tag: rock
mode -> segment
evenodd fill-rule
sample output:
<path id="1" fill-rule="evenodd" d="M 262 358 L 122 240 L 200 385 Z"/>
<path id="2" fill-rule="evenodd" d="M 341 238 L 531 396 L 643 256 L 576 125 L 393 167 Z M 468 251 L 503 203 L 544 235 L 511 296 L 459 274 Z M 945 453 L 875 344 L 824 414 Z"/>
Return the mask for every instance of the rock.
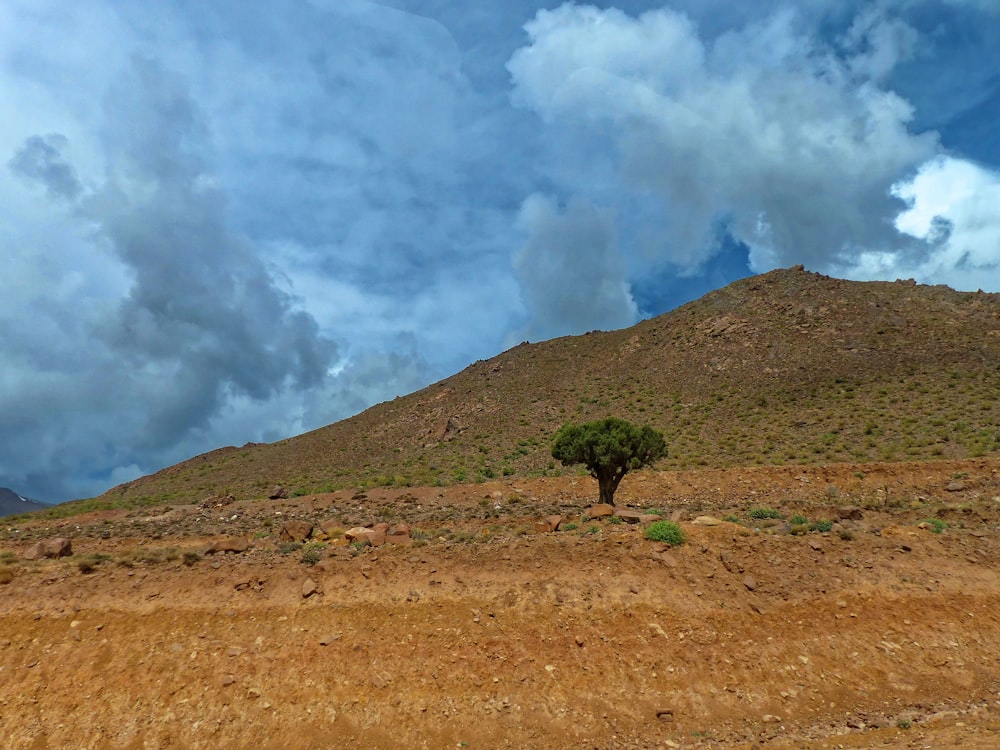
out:
<path id="1" fill-rule="evenodd" d="M 304 521 L 293 521 L 284 522 L 278 534 L 278 540 L 282 542 L 303 542 L 310 536 L 313 530 L 312 524 Z"/>
<path id="2" fill-rule="evenodd" d="M 45 556 L 51 558 L 59 558 L 72 555 L 72 547 L 70 539 L 62 537 L 57 537 L 51 539 L 45 540 Z"/>
<path id="3" fill-rule="evenodd" d="M 780 716 L 768 714 L 765 714 L 761 719 L 763 723 L 781 723 L 782 719 Z"/>
<path id="4" fill-rule="evenodd" d="M 372 673 L 370 680 L 374 688 L 381 689 L 387 687 L 388 683 L 386 679 L 377 673 Z"/>
<path id="5" fill-rule="evenodd" d="M 366 533 L 366 536 L 370 545 L 374 547 L 378 547 L 384 545 L 386 541 L 386 534 L 384 529 L 376 528 Z"/>
<path id="6" fill-rule="evenodd" d="M 371 527 L 375 531 L 381 531 L 384 533 L 388 533 L 389 528 L 389 524 L 385 522 L 380 522 Z"/>
<path id="7" fill-rule="evenodd" d="M 405 522 L 400 522 L 393 525 L 387 532 L 387 536 L 405 536 L 407 537 L 411 536 L 411 528 L 409 524 Z"/>
<path id="8" fill-rule="evenodd" d="M 319 639 L 318 643 L 322 646 L 327 646 L 334 642 L 338 640 L 342 637 L 340 633 L 334 633 L 323 636 Z"/>
<path id="9" fill-rule="evenodd" d="M 397 534 L 387 534 L 384 539 L 385 543 L 397 546 L 405 546 L 411 544 L 412 540 L 409 535 Z"/>
<path id="10" fill-rule="evenodd" d="M 587 514 L 590 519 L 602 517 L 606 517 L 614 515 L 615 510 L 613 506 L 609 504 L 595 504 L 588 509 Z"/>
<path id="11" fill-rule="evenodd" d="M 712 516 L 702 515 L 704 516 L 699 516 L 692 521 L 692 525 L 707 526 L 718 526 L 724 523 L 723 521 Z"/>
<path id="12" fill-rule="evenodd" d="M 823 551 L 823 545 L 819 541 L 815 540 L 810 540 L 809 543 L 810 548 L 814 551 L 821 552 Z"/>
<path id="13" fill-rule="evenodd" d="M 837 509 L 839 520 L 849 520 L 858 521 L 863 520 L 863 513 L 861 508 L 856 506 L 845 506 Z"/>
<path id="14" fill-rule="evenodd" d="M 246 537 L 228 537 L 212 542 L 205 550 L 204 554 L 227 553 L 225 552 L 236 553 L 241 553 L 246 551 L 249 547 L 249 543 Z"/>
<path id="15" fill-rule="evenodd" d="M 223 676 L 221 683 L 223 687 L 227 687 L 235 683 L 236 681 L 235 677 L 230 674 Z"/>
<path id="16" fill-rule="evenodd" d="M 960 480 L 950 481 L 946 486 L 946 491 L 951 492 L 957 492 L 962 491 L 966 489 L 966 483 Z"/>
<path id="17" fill-rule="evenodd" d="M 288 494 L 286 488 L 280 485 L 274 487 L 269 494 L 269 499 L 274 500 L 287 498 Z"/>
<path id="18" fill-rule="evenodd" d="M 656 710 L 656 715 L 657 719 L 665 722 L 669 722 L 673 721 L 674 717 L 673 709 L 669 708 L 662 707 Z"/>
<path id="19" fill-rule="evenodd" d="M 562 515 L 550 515 L 543 519 L 536 522 L 534 526 L 536 533 L 547 533 L 557 531 L 563 520 Z"/>
<path id="20" fill-rule="evenodd" d="M 743 584 L 749 592 L 755 591 L 758 585 L 754 577 L 748 574 L 743 578 Z"/>
<path id="21" fill-rule="evenodd" d="M 70 539 L 62 537 L 56 537 L 50 539 L 42 540 L 32 545 L 21 553 L 21 557 L 26 560 L 37 560 L 43 558 L 59 558 L 72 555 L 72 547 Z"/>
<path id="22" fill-rule="evenodd" d="M 662 520 L 662 516 L 658 514 L 647 513 L 640 516 L 639 522 L 643 524 L 649 523 L 657 521 Z"/>
<path id="23" fill-rule="evenodd" d="M 303 598 L 308 598 L 321 592 L 318 585 L 312 578 L 308 578 L 303 582 L 301 591 Z"/>
<path id="24" fill-rule="evenodd" d="M 640 523 L 642 516 L 640 512 L 628 509 L 619 509 L 614 512 L 615 516 L 620 518 L 627 523 L 634 524 Z"/>
<path id="25" fill-rule="evenodd" d="M 368 537 L 366 536 L 374 530 L 367 527 L 353 527 L 344 532 L 344 536 L 349 542 L 360 541 L 366 541 Z"/>

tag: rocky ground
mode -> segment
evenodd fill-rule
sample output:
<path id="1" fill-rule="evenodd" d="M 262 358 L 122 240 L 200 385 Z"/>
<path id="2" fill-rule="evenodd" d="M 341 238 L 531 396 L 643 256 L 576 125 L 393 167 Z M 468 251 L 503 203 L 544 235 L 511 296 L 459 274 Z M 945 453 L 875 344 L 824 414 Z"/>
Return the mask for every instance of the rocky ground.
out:
<path id="1" fill-rule="evenodd" d="M 915 748 L 1000 747 L 1000 460 L 636 474 L 622 482 L 618 505 L 677 519 L 688 539 L 676 547 L 644 539 L 644 525 L 585 517 L 596 488 L 589 478 L 521 480 L 442 488 L 405 488 L 239 503 L 220 498 L 168 509 L 108 512 L 0 527 L 0 732 L 9 748 L 316 748 L 358 743 L 373 748 Z M 410 525 L 410 540 L 381 546 L 346 545 L 343 530 L 382 522 Z M 21 555 L 38 540 L 70 538 L 72 556 L 25 561 Z M 302 522 L 324 539 L 302 546 L 281 536 L 289 521 Z M 535 522 L 552 514 L 563 516 L 559 531 L 538 532 Z M 245 551 L 205 554 L 222 540 Z"/>

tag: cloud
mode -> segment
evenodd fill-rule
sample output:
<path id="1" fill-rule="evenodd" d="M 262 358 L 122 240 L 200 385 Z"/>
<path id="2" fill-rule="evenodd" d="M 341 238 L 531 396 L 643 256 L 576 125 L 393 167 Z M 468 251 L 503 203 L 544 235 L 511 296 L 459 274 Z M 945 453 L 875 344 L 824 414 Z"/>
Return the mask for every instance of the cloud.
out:
<path id="1" fill-rule="evenodd" d="M 600 210 L 584 200 L 574 199 L 562 210 L 548 197 L 536 193 L 525 200 L 517 221 L 528 238 L 514 255 L 513 264 L 531 320 L 526 331 L 516 336 L 536 340 L 601 328 L 620 328 L 636 323 L 638 310 L 625 277 L 625 265 L 616 248 L 613 222 L 610 212 Z"/>
<path id="2" fill-rule="evenodd" d="M 880 84 L 899 62 L 913 52 L 914 32 L 901 20 L 869 11 L 859 15 L 837 46 L 805 31 L 797 13 L 785 9 L 705 43 L 690 18 L 665 8 L 632 17 L 616 10 L 566 4 L 552 11 L 541 11 L 525 27 L 531 41 L 510 58 L 514 103 L 533 109 L 563 137 L 573 140 L 598 132 L 613 144 L 618 160 L 608 179 L 638 202 L 656 202 L 660 218 L 651 218 L 661 241 L 656 256 L 692 274 L 719 250 L 719 228 L 749 247 L 752 269 L 760 271 L 797 262 L 825 269 L 861 251 L 894 247 L 901 240 L 889 219 L 902 207 L 889 189 L 899 178 L 933 156 L 938 147 L 935 133 L 914 134 L 907 129 L 914 112 L 906 101 Z"/>
<path id="3" fill-rule="evenodd" d="M 50 198 L 61 198 L 72 201 L 81 193 L 82 187 L 72 167 L 64 160 L 61 152 L 67 144 L 67 139 L 60 134 L 51 134 L 44 136 L 31 136 L 7 164 L 12 172 L 29 181 L 36 181 L 44 186 Z"/>

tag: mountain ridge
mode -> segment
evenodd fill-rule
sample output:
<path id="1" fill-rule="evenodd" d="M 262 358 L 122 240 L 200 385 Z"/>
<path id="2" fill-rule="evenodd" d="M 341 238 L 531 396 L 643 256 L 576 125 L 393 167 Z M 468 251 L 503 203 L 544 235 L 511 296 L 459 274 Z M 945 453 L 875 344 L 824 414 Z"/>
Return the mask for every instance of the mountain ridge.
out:
<path id="1" fill-rule="evenodd" d="M 564 472 L 548 455 L 552 435 L 563 423 L 616 415 L 664 430 L 670 454 L 656 466 L 663 469 L 756 465 L 975 457 L 1000 451 L 1000 406 L 993 396 L 1000 385 L 1000 295 L 962 292 L 901 279 L 894 282 L 853 282 L 811 273 L 800 266 L 742 279 L 679 308 L 626 329 L 521 344 L 411 394 L 373 406 L 351 418 L 274 443 L 221 448 L 109 490 L 101 498 L 104 503 L 140 505 L 197 500 L 210 495 L 263 498 L 278 484 L 294 495 L 351 487 L 445 484 Z"/>

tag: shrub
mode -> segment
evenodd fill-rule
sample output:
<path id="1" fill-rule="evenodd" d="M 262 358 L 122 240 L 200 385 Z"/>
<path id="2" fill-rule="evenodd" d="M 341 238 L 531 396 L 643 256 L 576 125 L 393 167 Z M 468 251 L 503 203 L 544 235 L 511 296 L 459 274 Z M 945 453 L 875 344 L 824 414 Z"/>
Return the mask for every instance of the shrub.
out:
<path id="1" fill-rule="evenodd" d="M 302 544 L 297 542 L 282 542 L 277 545 L 279 553 L 286 555 L 301 549 Z"/>
<path id="2" fill-rule="evenodd" d="M 188 550 L 183 553 L 182 558 L 184 565 L 189 566 L 193 565 L 202 559 L 200 554 L 197 552 L 192 550 Z"/>
<path id="3" fill-rule="evenodd" d="M 664 542 L 672 546 L 680 545 L 685 541 L 684 532 L 676 523 L 669 521 L 655 521 L 645 531 L 645 537 L 647 540 Z"/>
<path id="4" fill-rule="evenodd" d="M 809 526 L 809 530 L 823 533 L 828 532 L 832 529 L 833 521 L 821 519 L 814 522 Z"/>
<path id="5" fill-rule="evenodd" d="M 565 531 L 571 531 L 576 530 L 580 525 L 574 522 L 562 524 L 560 526 L 560 530 Z"/>
<path id="6" fill-rule="evenodd" d="M 922 521 L 921 523 L 929 526 L 931 531 L 936 534 L 942 533 L 947 527 L 947 523 L 939 519 L 934 518 L 930 518 Z"/>
<path id="7" fill-rule="evenodd" d="M 793 525 L 804 525 L 808 523 L 808 519 L 804 516 L 798 514 L 791 517 L 790 522 Z"/>
<path id="8" fill-rule="evenodd" d="M 781 513 L 774 509 L 766 507 L 757 507 L 749 510 L 748 515 L 751 519 L 763 520 L 764 519 L 782 519 L 783 517 Z"/>
<path id="9" fill-rule="evenodd" d="M 316 564 L 321 560 L 327 545 L 321 542 L 315 541 L 306 544 L 302 547 L 301 560 L 304 564 L 311 566 Z"/>

